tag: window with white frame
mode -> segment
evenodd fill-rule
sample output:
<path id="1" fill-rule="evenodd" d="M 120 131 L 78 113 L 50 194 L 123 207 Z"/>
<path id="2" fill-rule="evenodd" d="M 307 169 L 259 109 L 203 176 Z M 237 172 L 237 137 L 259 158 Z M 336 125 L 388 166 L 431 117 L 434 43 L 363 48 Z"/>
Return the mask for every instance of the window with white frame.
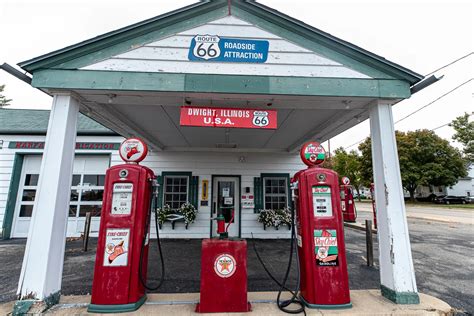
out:
<path id="1" fill-rule="evenodd" d="M 288 205 L 288 185 L 286 177 L 263 177 L 264 206 L 265 209 L 272 209 L 274 210 L 286 208 Z"/>
<path id="2" fill-rule="evenodd" d="M 179 176 L 171 175 L 164 177 L 164 188 L 163 192 L 164 196 L 163 201 L 163 205 L 168 204 L 173 211 L 181 207 L 182 204 L 188 202 L 188 184 L 189 176 Z"/>
<path id="3" fill-rule="evenodd" d="M 91 212 L 92 216 L 98 217 L 101 215 L 102 203 L 104 189 L 105 175 L 101 174 L 74 174 L 72 180 L 70 202 L 69 217 L 85 217 L 88 212 Z"/>

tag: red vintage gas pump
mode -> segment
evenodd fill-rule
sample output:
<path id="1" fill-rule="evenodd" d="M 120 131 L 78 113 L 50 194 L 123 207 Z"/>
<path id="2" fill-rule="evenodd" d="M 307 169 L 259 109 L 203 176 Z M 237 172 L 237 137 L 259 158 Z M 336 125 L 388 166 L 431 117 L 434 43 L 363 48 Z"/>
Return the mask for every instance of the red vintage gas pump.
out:
<path id="1" fill-rule="evenodd" d="M 132 138 L 124 141 L 120 147 L 120 156 L 127 163 L 109 168 L 106 173 L 103 202 L 93 281 L 91 303 L 88 308 L 89 312 L 105 313 L 134 311 L 140 307 L 146 299 L 144 279 L 146 281 L 149 241 L 149 228 L 152 193 L 155 176 L 152 170 L 138 164 L 147 155 L 147 146 L 140 139 Z"/>
<path id="2" fill-rule="evenodd" d="M 376 211 L 376 207 L 375 192 L 374 183 L 371 183 L 370 191 L 372 200 L 373 217 L 374 223 L 374 228 L 377 229 L 377 224 Z"/>
<path id="3" fill-rule="evenodd" d="M 233 221 L 233 215 L 227 226 L 225 226 L 225 219 L 220 210 L 216 219 L 218 238 L 205 239 L 202 241 L 200 301 L 196 307 L 196 312 L 201 313 L 218 313 L 247 312 L 251 310 L 251 306 L 247 299 L 247 241 L 240 239 L 229 239 L 227 231 L 230 225 Z"/>
<path id="4" fill-rule="evenodd" d="M 304 304 L 311 308 L 347 308 L 351 307 L 345 249 L 342 213 L 340 209 L 338 174 L 331 170 L 318 167 L 325 159 L 325 151 L 319 143 L 309 142 L 302 146 L 300 153 L 301 158 L 308 167 L 308 169 L 300 171 L 293 177 L 292 184 L 296 214 L 297 238 L 299 262 L 301 271 L 300 278 L 300 297 Z"/>
<path id="5" fill-rule="evenodd" d="M 354 201 L 353 188 L 350 184 L 350 179 L 347 177 L 342 177 L 342 181 L 343 183 L 340 187 L 341 202 L 341 206 L 343 217 L 344 222 L 356 222 L 357 215 Z"/>

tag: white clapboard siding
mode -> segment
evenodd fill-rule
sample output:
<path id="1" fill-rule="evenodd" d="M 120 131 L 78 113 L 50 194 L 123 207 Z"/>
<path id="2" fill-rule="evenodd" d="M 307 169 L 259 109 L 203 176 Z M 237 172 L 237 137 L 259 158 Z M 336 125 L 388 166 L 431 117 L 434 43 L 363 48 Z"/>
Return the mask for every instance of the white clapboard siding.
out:
<path id="1" fill-rule="evenodd" d="M 194 36 L 188 35 L 177 35 L 168 37 L 158 41 L 152 42 L 148 44 L 144 45 L 144 47 L 154 47 L 177 48 L 182 48 L 189 49 L 191 41 Z M 281 52 L 296 53 L 300 52 L 313 53 L 313 52 L 309 50 L 294 44 L 283 39 L 268 39 L 269 45 L 269 52 Z"/>
<path id="2" fill-rule="evenodd" d="M 220 25 L 218 24 L 231 25 L 246 25 L 250 26 L 251 24 L 240 19 L 236 18 L 233 16 L 229 16 L 222 18 L 209 23 L 208 24 L 214 25 L 212 24 Z"/>
<path id="3" fill-rule="evenodd" d="M 96 64 L 102 70 L 108 71 L 149 72 L 182 73 L 202 74 L 223 73 L 230 75 L 235 75 L 256 74 L 266 76 L 273 76 L 271 75 L 284 76 L 313 77 L 340 78 L 369 78 L 349 68 L 338 66 L 324 66 L 302 65 L 274 64 L 270 65 L 264 64 L 239 63 L 238 65 L 231 63 L 210 62 L 206 63 L 200 62 L 191 62 L 173 61 L 151 60 L 121 59 L 112 58 Z M 84 69 L 92 69 L 89 66 Z"/>
<path id="4" fill-rule="evenodd" d="M 188 62 L 188 57 L 189 49 L 185 48 L 176 48 L 172 50 L 166 47 L 153 47 L 145 46 L 120 55 L 112 59 L 150 60 L 163 61 L 181 61 Z M 340 64 L 330 60 L 309 52 L 296 53 L 290 52 L 270 52 L 266 64 L 291 64 L 304 63 L 308 65 L 316 65 L 325 66 L 323 65 L 342 66 Z"/>
<path id="5" fill-rule="evenodd" d="M 254 177 L 260 177 L 261 173 L 289 173 L 291 177 L 296 172 L 305 167 L 301 162 L 298 154 L 283 154 L 229 153 L 209 153 L 195 152 L 191 153 L 179 152 L 160 152 L 151 153 L 142 163 L 149 167 L 159 176 L 162 172 L 179 171 L 192 172 L 192 176 L 199 176 L 199 205 L 201 200 L 202 186 L 202 180 L 208 179 L 210 191 L 212 187 L 212 175 L 241 175 L 241 194 L 245 187 L 250 187 L 250 192 L 253 193 Z M 160 237 L 167 238 L 208 238 L 210 233 L 210 227 L 211 211 L 210 206 L 204 207 L 200 206 L 198 216 L 195 223 L 189 225 L 187 231 L 182 223 L 177 223 L 173 231 L 170 223 L 165 223 L 160 232 Z M 289 238 L 290 232 L 286 227 L 282 227 L 278 230 L 271 228 L 263 229 L 263 225 L 257 221 L 257 215 L 253 209 L 241 209 L 241 237 L 250 238 L 253 232 L 254 238 Z M 118 155 L 112 154 L 111 165 L 123 163 Z M 245 163 L 238 162 L 241 156 L 245 157 Z M 212 203 L 209 193 L 209 206 Z M 152 238 L 156 235 L 152 231 Z"/>
<path id="6" fill-rule="evenodd" d="M 217 35 L 221 37 L 233 37 L 253 39 L 279 39 L 280 37 L 256 27 L 251 25 L 246 26 L 244 25 L 230 25 L 222 24 L 218 25 L 214 24 L 206 24 L 177 34 L 182 35 L 190 35 L 194 36 L 198 34 L 203 35 Z"/>
<path id="7" fill-rule="evenodd" d="M 157 41 L 152 42 L 82 68 L 88 70 L 143 72 L 183 73 L 202 74 L 256 75 L 273 76 L 321 77 L 330 78 L 371 78 L 368 76 L 293 43 L 276 35 L 231 16 L 229 16 L 185 31 Z M 189 47 L 194 36 L 207 34 L 233 38 L 265 40 L 269 42 L 269 52 L 267 61 L 263 63 L 229 63 L 206 61 L 188 61 Z"/>

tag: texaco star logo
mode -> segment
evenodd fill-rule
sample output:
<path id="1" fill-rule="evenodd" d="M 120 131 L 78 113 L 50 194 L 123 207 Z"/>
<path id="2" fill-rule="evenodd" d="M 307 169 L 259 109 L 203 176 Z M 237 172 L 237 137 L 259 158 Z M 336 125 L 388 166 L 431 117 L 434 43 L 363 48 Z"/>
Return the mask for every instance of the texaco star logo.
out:
<path id="1" fill-rule="evenodd" d="M 219 277 L 226 278 L 230 277 L 231 276 L 235 273 L 236 267 L 236 262 L 233 256 L 232 256 L 228 254 L 220 254 L 216 259 L 214 265 L 214 269 L 216 273 Z"/>

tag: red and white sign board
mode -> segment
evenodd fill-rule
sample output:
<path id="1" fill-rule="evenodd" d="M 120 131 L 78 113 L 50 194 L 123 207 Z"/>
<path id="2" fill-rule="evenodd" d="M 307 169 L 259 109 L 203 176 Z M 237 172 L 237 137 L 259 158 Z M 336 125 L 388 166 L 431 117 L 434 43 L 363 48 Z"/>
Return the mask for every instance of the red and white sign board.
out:
<path id="1" fill-rule="evenodd" d="M 105 251 L 103 265 L 108 267 L 113 266 L 128 266 L 128 255 L 129 245 L 130 229 L 126 228 L 118 228 L 116 229 L 106 229 Z"/>
<path id="2" fill-rule="evenodd" d="M 197 126 L 212 127 L 235 128 L 277 129 L 277 110 L 261 110 L 253 109 L 231 108 L 197 107 L 184 106 L 181 107 L 180 120 L 180 126 Z"/>

